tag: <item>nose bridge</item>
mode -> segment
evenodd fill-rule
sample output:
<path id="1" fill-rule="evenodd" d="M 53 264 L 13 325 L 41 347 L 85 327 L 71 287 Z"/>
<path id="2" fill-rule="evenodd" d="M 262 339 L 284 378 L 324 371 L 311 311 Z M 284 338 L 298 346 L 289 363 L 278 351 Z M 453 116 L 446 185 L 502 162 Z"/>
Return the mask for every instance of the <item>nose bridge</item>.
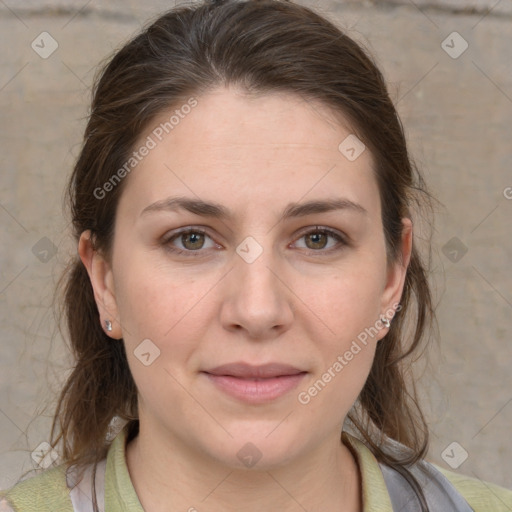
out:
<path id="1" fill-rule="evenodd" d="M 248 331 L 251 336 L 264 337 L 266 332 L 275 331 L 276 326 L 282 328 L 292 322 L 292 311 L 287 290 L 278 277 L 280 268 L 279 257 L 271 246 L 265 246 L 250 236 L 237 246 L 234 258 L 234 268 L 230 273 L 229 290 L 223 308 L 223 321 L 226 326 L 234 326 L 241 327 Z"/>
<path id="2" fill-rule="evenodd" d="M 283 290 L 279 290 L 279 281 L 276 276 L 278 265 L 277 258 L 272 248 L 268 243 L 264 245 L 252 237 L 247 237 L 236 249 L 237 257 L 235 261 L 235 273 L 239 280 L 240 286 L 239 291 L 247 295 L 255 301 L 262 300 L 268 301 L 278 299 L 277 295 Z"/>

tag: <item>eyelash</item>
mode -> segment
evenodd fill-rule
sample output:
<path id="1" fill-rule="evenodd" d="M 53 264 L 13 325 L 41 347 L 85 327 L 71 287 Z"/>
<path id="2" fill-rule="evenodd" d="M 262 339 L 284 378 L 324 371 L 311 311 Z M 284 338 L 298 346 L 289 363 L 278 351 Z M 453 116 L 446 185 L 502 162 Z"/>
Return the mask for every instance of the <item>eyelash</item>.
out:
<path id="1" fill-rule="evenodd" d="M 185 250 L 176 248 L 171 245 L 171 242 L 183 235 L 188 234 L 201 234 L 211 238 L 208 234 L 206 230 L 198 227 L 188 227 L 175 233 L 173 233 L 162 240 L 162 243 L 168 251 L 174 254 L 191 256 L 196 257 L 204 256 L 204 251 L 200 249 L 196 250 Z M 299 240 L 310 234 L 324 234 L 335 239 L 338 243 L 338 246 L 332 247 L 330 249 L 306 250 L 307 255 L 328 255 L 335 251 L 338 251 L 349 245 L 347 239 L 342 235 L 328 228 L 317 226 L 315 228 L 304 232 L 295 240 Z"/>

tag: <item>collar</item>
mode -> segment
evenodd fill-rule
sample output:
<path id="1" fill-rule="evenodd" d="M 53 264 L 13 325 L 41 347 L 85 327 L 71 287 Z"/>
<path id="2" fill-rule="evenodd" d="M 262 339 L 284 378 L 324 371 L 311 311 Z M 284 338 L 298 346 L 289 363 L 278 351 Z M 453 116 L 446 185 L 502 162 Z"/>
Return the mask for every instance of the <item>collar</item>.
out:
<path id="1" fill-rule="evenodd" d="M 384 478 L 378 462 L 374 455 L 366 445 L 362 441 L 345 431 L 342 431 L 342 441 L 352 452 L 359 468 L 361 479 L 363 506 L 363 512 L 393 512 L 392 505 Z"/>

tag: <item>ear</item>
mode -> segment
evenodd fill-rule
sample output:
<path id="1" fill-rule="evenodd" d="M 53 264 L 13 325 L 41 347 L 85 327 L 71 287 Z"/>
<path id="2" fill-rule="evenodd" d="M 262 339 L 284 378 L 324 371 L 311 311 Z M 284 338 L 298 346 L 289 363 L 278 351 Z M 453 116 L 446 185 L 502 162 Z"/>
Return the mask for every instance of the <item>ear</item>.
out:
<path id="1" fill-rule="evenodd" d="M 122 339 L 122 332 L 118 314 L 118 309 L 115 294 L 113 275 L 111 267 L 107 260 L 94 248 L 90 230 L 86 230 L 81 234 L 78 246 L 78 252 L 82 262 L 86 268 L 93 288 L 95 300 L 100 314 L 99 320 L 104 330 L 108 336 L 117 339 Z M 107 332 L 105 320 L 109 320 L 112 325 L 112 330 Z"/>
<path id="2" fill-rule="evenodd" d="M 401 298 L 404 286 L 408 266 L 411 258 L 413 237 L 412 221 L 408 218 L 402 218 L 402 233 L 400 250 L 396 261 L 388 265 L 387 279 L 385 288 L 383 292 L 381 306 L 381 314 L 391 321 L 393 315 L 396 310 Z M 385 327 L 382 332 L 384 336 L 388 332 Z"/>

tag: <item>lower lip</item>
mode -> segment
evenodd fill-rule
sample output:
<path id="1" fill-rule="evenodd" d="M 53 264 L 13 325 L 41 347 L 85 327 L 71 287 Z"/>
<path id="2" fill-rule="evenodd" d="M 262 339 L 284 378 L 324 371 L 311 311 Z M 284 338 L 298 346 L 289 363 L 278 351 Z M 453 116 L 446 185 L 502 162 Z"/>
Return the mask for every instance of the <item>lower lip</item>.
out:
<path id="1" fill-rule="evenodd" d="M 265 403 L 276 399 L 284 395 L 292 390 L 296 387 L 306 374 L 305 372 L 297 374 L 264 379 L 259 380 L 239 378 L 231 376 L 217 375 L 210 374 L 205 372 L 205 374 L 214 385 L 229 395 L 246 402 L 255 403 Z"/>

